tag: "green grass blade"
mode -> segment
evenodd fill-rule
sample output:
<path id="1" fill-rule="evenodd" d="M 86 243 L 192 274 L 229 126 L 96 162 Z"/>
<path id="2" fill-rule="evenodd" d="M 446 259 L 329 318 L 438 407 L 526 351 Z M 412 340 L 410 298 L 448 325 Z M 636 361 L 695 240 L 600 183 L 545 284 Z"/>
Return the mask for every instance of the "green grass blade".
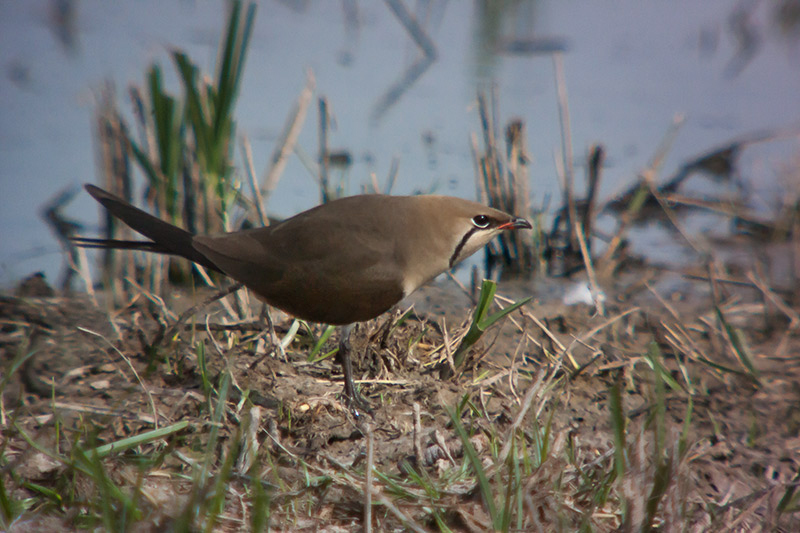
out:
<path id="1" fill-rule="evenodd" d="M 463 363 L 469 349 L 479 340 L 486 330 L 498 321 L 530 301 L 530 297 L 515 303 L 501 310 L 487 318 L 486 316 L 496 293 L 497 286 L 495 282 L 490 280 L 484 280 L 482 286 L 478 304 L 476 306 L 471 324 L 467 332 L 453 355 L 454 368 L 458 369 Z"/>
<path id="2" fill-rule="evenodd" d="M 19 507 L 18 503 L 10 498 L 5 485 L 5 475 L 0 475 L 0 524 L 4 529 L 8 527 L 11 522 L 15 519 L 18 514 Z"/>
<path id="3" fill-rule="evenodd" d="M 241 12 L 241 2 L 237 0 L 232 4 L 221 62 L 218 74 L 215 116 L 213 131 L 215 138 L 222 139 L 232 134 L 231 117 L 243 73 L 246 55 L 255 15 L 256 5 L 252 3 L 248 4 L 247 12 L 243 19 Z"/>
<path id="4" fill-rule="evenodd" d="M 741 329 L 729 326 L 725 327 L 729 329 L 728 333 L 735 352 L 739 359 L 747 370 L 754 381 L 760 385 L 760 373 L 753 363 L 753 356 L 743 332 Z"/>
<path id="5" fill-rule="evenodd" d="M 201 379 L 202 388 L 206 399 L 208 401 L 213 388 L 208 376 L 207 365 L 207 361 L 205 349 L 205 341 L 199 341 L 196 345 L 196 353 Z"/>
<path id="6" fill-rule="evenodd" d="M 163 86 L 161 71 L 158 65 L 152 65 L 148 77 L 148 82 L 150 93 L 150 103 L 153 115 L 154 132 L 158 151 L 158 165 L 160 172 L 154 185 L 160 193 L 160 199 L 163 203 L 163 208 L 174 224 L 181 222 L 182 215 L 179 200 L 179 182 L 181 178 L 182 160 L 182 154 L 185 144 L 182 133 L 183 128 L 182 111 L 176 99 L 164 91 Z"/>
<path id="7" fill-rule="evenodd" d="M 72 467 L 88 476 L 97 489 L 99 498 L 99 506 L 102 513 L 102 519 L 107 531 L 116 531 L 125 530 L 127 521 L 140 517 L 140 512 L 136 507 L 132 499 L 127 495 L 115 484 L 106 471 L 100 458 L 93 450 L 87 451 L 78 446 L 73 449 L 73 459 L 71 463 Z"/>
<path id="8" fill-rule="evenodd" d="M 3 372 L 3 377 L 0 381 L 0 394 L 4 391 L 10 379 L 16 371 L 20 369 L 36 352 L 36 350 L 28 350 L 28 342 L 23 342 L 20 346 L 15 357 L 7 368 Z"/>
<path id="9" fill-rule="evenodd" d="M 204 485 L 213 460 L 214 460 L 220 425 L 226 406 L 231 380 L 231 374 L 227 371 L 223 371 L 218 394 L 218 399 L 212 417 L 211 428 L 205 454 L 203 466 L 200 475 L 200 486 Z"/>
<path id="10" fill-rule="evenodd" d="M 502 511 L 500 530 L 505 532 L 509 531 L 511 524 L 511 520 L 514 514 L 512 505 L 517 498 L 519 489 L 519 462 L 516 455 L 517 449 L 517 439 L 515 433 L 510 436 L 512 440 L 512 445 L 506 460 L 507 472 L 507 476 L 506 489 L 504 493 L 503 512 Z"/>
<path id="11" fill-rule="evenodd" d="M 611 423 L 614 436 L 615 450 L 615 458 L 614 462 L 615 466 L 615 471 L 617 479 L 623 479 L 626 471 L 626 444 L 625 431 L 626 427 L 625 416 L 623 412 L 621 393 L 621 382 L 618 378 L 609 390 L 609 409 L 611 416 Z"/>
<path id="12" fill-rule="evenodd" d="M 683 418 L 684 421 L 681 433 L 679 439 L 679 445 L 678 450 L 679 458 L 682 459 L 688 449 L 688 441 L 693 411 L 693 401 L 691 395 L 688 399 L 686 412 Z"/>
<path id="13" fill-rule="evenodd" d="M 651 531 L 653 522 L 655 519 L 659 505 L 671 483 L 672 462 L 670 458 L 663 458 L 657 464 L 654 475 L 653 484 L 645 506 L 645 517 L 642 526 L 641 531 Z"/>
<path id="14" fill-rule="evenodd" d="M 413 313 L 413 308 L 409 308 L 397 319 L 391 327 L 386 337 L 390 337 L 397 329 L 401 327 L 405 322 Z"/>
<path id="15" fill-rule="evenodd" d="M 241 447 L 241 428 L 239 428 L 228 447 L 222 466 L 216 474 L 214 485 L 213 496 L 207 504 L 206 524 L 205 533 L 213 533 L 218 520 L 224 509 L 227 492 L 227 488 L 236 459 L 237 452 Z"/>
<path id="16" fill-rule="evenodd" d="M 716 314 L 734 352 L 743 366 L 747 370 L 747 374 L 756 384 L 761 385 L 759 372 L 754 365 L 751 351 L 741 330 L 732 326 L 725 318 L 719 306 L 715 305 L 714 308 Z"/>
<path id="17" fill-rule="evenodd" d="M 313 348 L 307 357 L 307 361 L 314 362 L 318 360 L 317 356 L 335 330 L 335 326 L 327 326 L 325 330 L 318 340 Z"/>
<path id="18" fill-rule="evenodd" d="M 100 446 L 94 449 L 92 453 L 96 453 L 98 457 L 102 458 L 112 453 L 119 453 L 145 443 L 160 439 L 164 437 L 178 432 L 186 428 L 189 423 L 186 419 L 172 425 L 122 439 L 115 442 Z"/>
<path id="19" fill-rule="evenodd" d="M 230 11 L 220 63 L 218 68 L 217 85 L 217 91 L 215 101 L 216 106 L 213 126 L 214 136 L 219 138 L 222 126 L 221 122 L 226 117 L 235 89 L 235 81 L 232 72 L 236 58 L 236 44 L 239 33 L 240 16 L 242 4 L 240 0 L 236 0 L 230 3 Z"/>
<path id="20" fill-rule="evenodd" d="M 50 488 L 37 483 L 29 482 L 23 482 L 22 486 L 41 495 L 47 499 L 57 508 L 62 509 L 64 502 L 64 498 L 59 491 Z"/>
<path id="21" fill-rule="evenodd" d="M 150 185 L 154 187 L 159 187 L 160 179 L 156 168 L 144 150 L 132 139 L 130 139 L 131 147 L 135 159 L 139 164 L 139 165 Z"/>
<path id="22" fill-rule="evenodd" d="M 457 434 L 462 442 L 465 456 L 466 456 L 478 480 L 478 485 L 483 499 L 492 520 L 493 525 L 496 529 L 500 527 L 502 520 L 502 516 L 498 514 L 497 508 L 489 481 L 479 456 L 473 446 L 467 433 L 460 420 L 460 411 L 456 411 L 446 408 Z"/>
<path id="23" fill-rule="evenodd" d="M 790 483 L 788 485 L 782 497 L 777 506 L 777 510 L 780 515 L 787 511 L 794 501 L 796 499 L 795 496 L 798 486 L 800 486 L 800 467 Z"/>
<path id="24" fill-rule="evenodd" d="M 524 299 L 519 301 L 497 312 L 484 320 L 481 324 L 481 326 L 484 331 L 490 327 L 499 320 L 531 301 L 533 297 L 528 297 Z"/>
<path id="25" fill-rule="evenodd" d="M 267 531 L 269 524 L 271 504 L 271 499 L 259 476 L 254 476 L 251 484 L 252 506 L 250 525 L 250 531 L 256 533 Z M 257 467 L 250 470 L 253 472 L 257 472 L 261 469 Z"/>
<path id="26" fill-rule="evenodd" d="M 644 355 L 644 359 L 657 375 L 658 379 L 667 384 L 672 389 L 677 392 L 686 392 L 676 380 L 672 376 L 668 369 L 662 364 L 662 354 L 658 345 L 654 340 L 649 344 L 648 352 Z"/>
<path id="27" fill-rule="evenodd" d="M 175 52 L 173 56 L 183 83 L 187 105 L 186 109 L 187 117 L 194 133 L 197 146 L 197 154 L 201 161 L 204 170 L 208 168 L 209 162 L 204 160 L 212 150 L 213 143 L 209 123 L 203 108 L 202 100 L 197 85 L 197 69 L 186 54 L 182 52 Z"/>

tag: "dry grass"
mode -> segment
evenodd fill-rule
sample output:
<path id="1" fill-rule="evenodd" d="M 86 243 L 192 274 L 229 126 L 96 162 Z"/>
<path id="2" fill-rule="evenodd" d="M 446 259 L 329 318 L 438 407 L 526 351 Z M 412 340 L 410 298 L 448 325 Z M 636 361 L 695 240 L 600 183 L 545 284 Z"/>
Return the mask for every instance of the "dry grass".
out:
<path id="1" fill-rule="evenodd" d="M 794 530 L 797 526 L 797 394 L 799 342 L 792 303 L 770 292 L 780 306 L 766 305 L 755 288 L 723 288 L 714 299 L 709 282 L 696 282 L 684 301 L 656 289 L 642 292 L 631 302 L 609 304 L 610 319 L 556 304 L 513 313 L 514 320 L 471 350 L 464 374 L 440 381 L 434 369 L 455 346 L 467 325 L 443 333 L 437 325 L 408 316 L 387 338 L 385 318 L 356 331 L 363 358 L 357 365 L 363 391 L 377 409 L 375 419 L 354 418 L 338 401 L 329 358 L 313 364 L 304 363 L 322 331 L 298 332 L 286 349 L 287 362 L 266 356 L 260 324 L 230 322 L 214 306 L 185 323 L 163 314 L 150 300 L 140 298 L 110 317 L 78 298 L 4 298 L 2 304 L 6 357 L 2 389 L 2 505 L 4 526 L 12 531 L 35 530 L 39 523 L 67 528 L 221 530 L 334 530 L 362 522 L 368 497 L 374 530 L 594 530 Z M 277 321 L 278 337 L 285 335 L 290 322 Z M 372 460 L 366 458 L 370 439 L 374 440 Z M 771 321 L 770 335 L 760 321 Z"/>

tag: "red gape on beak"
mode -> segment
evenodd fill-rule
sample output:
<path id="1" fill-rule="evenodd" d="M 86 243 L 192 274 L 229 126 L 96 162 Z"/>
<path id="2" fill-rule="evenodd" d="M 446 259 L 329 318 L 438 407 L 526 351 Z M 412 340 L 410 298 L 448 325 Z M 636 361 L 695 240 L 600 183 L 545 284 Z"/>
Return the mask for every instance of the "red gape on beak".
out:
<path id="1" fill-rule="evenodd" d="M 498 227 L 498 229 L 502 230 L 509 229 L 532 229 L 531 223 L 527 220 L 523 218 L 515 218 L 510 221 Z"/>

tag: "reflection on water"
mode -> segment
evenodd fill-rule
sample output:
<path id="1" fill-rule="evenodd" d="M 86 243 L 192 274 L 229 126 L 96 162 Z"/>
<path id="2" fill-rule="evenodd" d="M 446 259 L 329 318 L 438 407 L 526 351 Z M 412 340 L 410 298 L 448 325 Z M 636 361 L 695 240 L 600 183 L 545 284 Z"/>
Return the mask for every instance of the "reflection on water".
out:
<path id="1" fill-rule="evenodd" d="M 575 6 L 556 1 L 390 2 L 318 2 L 275 0 L 260 3 L 237 114 L 239 130 L 249 136 L 258 173 L 266 169 L 287 116 L 304 85 L 307 68 L 314 72 L 317 96 L 327 99 L 331 118 L 330 145 L 349 154 L 350 165 L 336 171 L 352 193 L 365 184 L 393 182 L 395 194 L 431 189 L 471 199 L 475 190 L 470 135 L 479 131 L 475 90 L 480 83 L 495 87 L 497 127 L 504 129 L 511 120 L 521 120 L 527 131 L 533 205 L 553 211 L 560 193 L 553 161 L 561 145 L 551 52 L 563 51 L 577 177 L 581 180 L 588 147 L 599 141 L 608 153 L 598 197 L 605 199 L 630 187 L 655 151 L 676 112 L 688 117 L 661 167 L 664 181 L 700 155 L 757 131 L 796 125 L 800 114 L 800 73 L 797 65 L 798 1 L 741 2 L 734 8 L 726 1 L 651 3 L 629 1 Z M 38 269 L 55 279 L 61 259 L 60 248 L 36 213 L 65 186 L 93 180 L 95 159 L 90 122 L 99 88 L 110 78 L 122 96 L 130 83 L 142 84 L 145 71 L 154 60 L 170 72 L 169 50 L 178 46 L 210 72 L 224 19 L 224 3 L 144 0 L 133 3 L 60 0 L 6 3 L 0 22 L 0 233 L 0 281 L 4 284 Z M 299 153 L 314 161 L 318 152 L 318 120 L 306 121 L 269 206 L 281 216 L 313 206 L 320 196 Z M 758 200 L 765 206 L 781 197 L 781 186 L 772 170 L 797 150 L 796 137 L 779 145 L 749 144 L 739 151 L 739 179 L 758 190 Z M 64 213 L 91 226 L 97 218 L 96 207 L 80 194 Z M 120 107 L 130 113 L 128 101 L 120 96 Z"/>
<path id="2" fill-rule="evenodd" d="M 49 6 L 49 27 L 64 50 L 70 54 L 78 54 L 79 34 L 77 26 L 78 8 L 78 4 L 76 0 L 51 0 Z"/>

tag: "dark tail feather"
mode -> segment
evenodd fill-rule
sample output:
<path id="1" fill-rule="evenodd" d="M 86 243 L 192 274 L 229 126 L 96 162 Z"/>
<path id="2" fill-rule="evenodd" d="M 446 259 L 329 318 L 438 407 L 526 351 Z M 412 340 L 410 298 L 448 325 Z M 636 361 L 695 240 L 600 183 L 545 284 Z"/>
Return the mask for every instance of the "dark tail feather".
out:
<path id="1" fill-rule="evenodd" d="M 192 244 L 193 234 L 147 213 L 122 199 L 102 189 L 87 183 L 84 188 L 114 216 L 122 221 L 132 229 L 152 241 L 126 241 L 78 238 L 73 240 L 79 246 L 94 248 L 115 248 L 140 250 L 180 256 L 208 268 L 219 271 L 218 267 L 206 257 L 197 251 Z"/>
<path id="2" fill-rule="evenodd" d="M 80 237 L 73 237 L 69 239 L 77 246 L 85 248 L 108 249 L 119 249 L 136 250 L 167 254 L 171 252 L 151 241 L 131 241 L 108 239 L 103 239 Z"/>

